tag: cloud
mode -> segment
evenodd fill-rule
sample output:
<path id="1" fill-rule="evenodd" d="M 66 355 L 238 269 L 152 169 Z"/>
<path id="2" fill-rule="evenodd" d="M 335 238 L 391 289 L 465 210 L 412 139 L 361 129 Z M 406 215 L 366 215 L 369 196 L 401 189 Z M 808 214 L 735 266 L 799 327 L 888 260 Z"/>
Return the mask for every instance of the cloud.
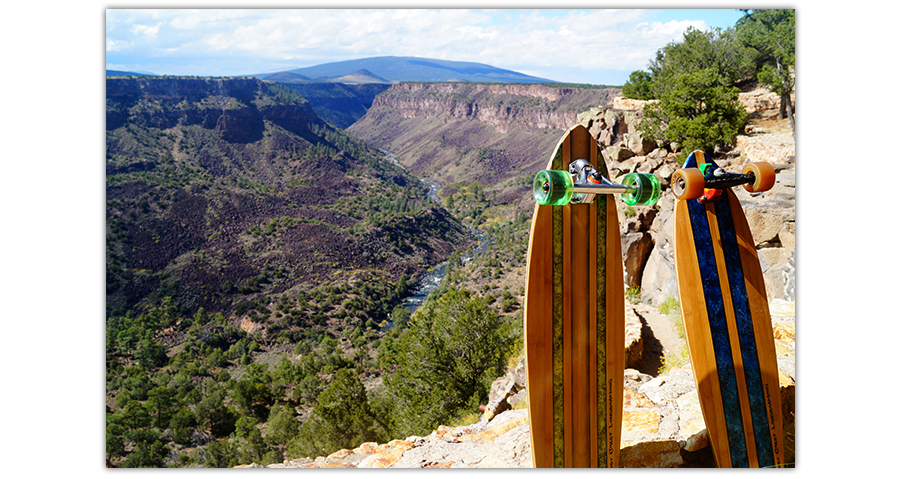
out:
<path id="1" fill-rule="evenodd" d="M 111 52 L 120 51 L 128 48 L 131 45 L 127 42 L 121 41 L 117 41 L 110 39 L 106 39 L 106 51 Z"/>
<path id="2" fill-rule="evenodd" d="M 160 25 L 158 24 L 154 26 L 136 24 L 131 27 L 131 33 L 137 34 L 144 35 L 155 39 L 160 29 Z"/>
<path id="3" fill-rule="evenodd" d="M 192 58 L 195 71 L 165 72 L 179 74 L 207 74 L 214 75 L 255 73 L 249 65 L 268 65 L 264 71 L 302 67 L 326 62 L 381 55 L 414 56 L 477 62 L 520 71 L 573 71 L 612 70 L 631 71 L 643 68 L 659 48 L 677 39 L 688 26 L 705 27 L 703 20 L 652 21 L 653 10 L 517 10 L 419 9 L 377 10 L 351 9 L 332 10 L 312 9 L 280 10 L 199 9 L 191 10 L 107 10 L 107 53 L 132 51 L 176 63 L 181 58 Z M 216 71 L 201 71 L 196 59 L 202 59 L 206 68 L 216 64 Z"/>

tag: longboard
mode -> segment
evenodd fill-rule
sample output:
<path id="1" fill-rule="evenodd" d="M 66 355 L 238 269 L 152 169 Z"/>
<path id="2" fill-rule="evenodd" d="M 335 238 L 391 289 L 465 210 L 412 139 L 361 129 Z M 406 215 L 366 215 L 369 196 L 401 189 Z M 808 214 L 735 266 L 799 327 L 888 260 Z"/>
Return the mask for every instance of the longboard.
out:
<path id="1" fill-rule="evenodd" d="M 730 188 L 705 190 L 702 202 L 695 198 L 678 198 L 678 188 L 672 186 L 676 193 L 674 254 L 679 295 L 687 341 L 703 414 L 713 451 L 719 467 L 783 467 L 784 462 L 781 403 L 775 345 L 763 276 L 750 229 L 740 203 Z M 719 165 L 696 150 L 686 160 L 683 173 L 690 172 L 701 178 L 701 184 L 694 187 L 698 193 L 685 196 L 698 196 L 704 185 L 698 169 L 717 170 Z M 774 170 L 769 169 L 768 188 L 774 181 Z M 691 176 L 677 171 L 673 178 L 687 178 Z M 707 186 L 716 179 L 711 173 L 707 177 Z M 721 175 L 721 178 L 742 176 L 733 174 Z"/>
<path id="2" fill-rule="evenodd" d="M 624 369 L 624 300 L 623 267 L 617 213 L 614 198 L 599 193 L 589 204 L 536 205 L 530 232 L 524 314 L 527 385 L 533 459 L 535 467 L 618 467 L 621 431 Z M 547 165 L 548 170 L 567 170 L 569 163 L 579 159 L 586 159 L 604 176 L 609 175 L 596 141 L 583 126 L 578 125 L 566 132 L 557 145 Z"/>

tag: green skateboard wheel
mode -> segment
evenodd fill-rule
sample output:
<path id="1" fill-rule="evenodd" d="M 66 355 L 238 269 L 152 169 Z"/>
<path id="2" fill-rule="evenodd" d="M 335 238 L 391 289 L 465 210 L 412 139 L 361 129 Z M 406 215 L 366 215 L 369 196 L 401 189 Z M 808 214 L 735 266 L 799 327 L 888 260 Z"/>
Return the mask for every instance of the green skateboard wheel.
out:
<path id="1" fill-rule="evenodd" d="M 660 183 L 655 175 L 642 173 L 629 173 L 623 179 L 622 185 L 637 187 L 631 192 L 622 194 L 623 201 L 628 205 L 655 205 L 659 198 L 661 193 Z"/>
<path id="2" fill-rule="evenodd" d="M 533 192 L 536 202 L 541 205 L 555 205 L 559 206 L 568 204 L 572 198 L 574 185 L 571 175 L 565 171 L 557 170 L 540 170 L 536 176 L 533 185 Z"/>

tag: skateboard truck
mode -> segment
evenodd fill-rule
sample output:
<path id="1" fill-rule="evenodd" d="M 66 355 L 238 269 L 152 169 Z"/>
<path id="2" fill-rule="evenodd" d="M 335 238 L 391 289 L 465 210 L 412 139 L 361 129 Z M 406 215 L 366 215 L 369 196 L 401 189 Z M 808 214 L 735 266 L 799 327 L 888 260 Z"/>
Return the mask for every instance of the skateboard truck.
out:
<path id="1" fill-rule="evenodd" d="M 686 168 L 678 170 L 673 174 L 671 183 L 673 192 L 676 198 L 684 200 L 695 199 L 703 203 L 718 199 L 724 189 L 740 185 L 750 192 L 760 192 L 769 190 L 774 186 L 775 178 L 775 171 L 771 164 L 766 162 L 756 162 L 745 165 L 740 174 L 727 172 L 723 169 L 710 163 L 704 163 L 698 168 Z"/>
<path id="2" fill-rule="evenodd" d="M 538 205 L 590 204 L 597 194 L 621 194 L 624 202 L 629 205 L 654 205 L 660 197 L 660 182 L 653 174 L 629 173 L 623 179 L 623 184 L 615 184 L 606 178 L 586 159 L 579 159 L 569 163 L 568 172 L 557 170 L 542 170 L 536 175 L 533 185 L 533 193 Z"/>

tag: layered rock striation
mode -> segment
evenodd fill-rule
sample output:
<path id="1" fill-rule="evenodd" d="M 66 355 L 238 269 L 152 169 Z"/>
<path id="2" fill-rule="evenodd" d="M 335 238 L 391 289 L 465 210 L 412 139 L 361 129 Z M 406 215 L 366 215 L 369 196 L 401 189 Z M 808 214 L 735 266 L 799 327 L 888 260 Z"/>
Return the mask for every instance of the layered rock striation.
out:
<path id="1" fill-rule="evenodd" d="M 505 133 L 514 128 L 566 130 L 575 123 L 578 110 L 582 104 L 606 104 L 618 93 L 619 89 L 592 89 L 558 88 L 540 85 L 504 84 L 493 85 L 444 83 L 439 84 L 402 83 L 395 85 L 374 99 L 372 109 L 387 108 L 397 112 L 405 119 L 439 116 L 457 119 L 473 119 L 492 126 L 500 133 Z"/>

